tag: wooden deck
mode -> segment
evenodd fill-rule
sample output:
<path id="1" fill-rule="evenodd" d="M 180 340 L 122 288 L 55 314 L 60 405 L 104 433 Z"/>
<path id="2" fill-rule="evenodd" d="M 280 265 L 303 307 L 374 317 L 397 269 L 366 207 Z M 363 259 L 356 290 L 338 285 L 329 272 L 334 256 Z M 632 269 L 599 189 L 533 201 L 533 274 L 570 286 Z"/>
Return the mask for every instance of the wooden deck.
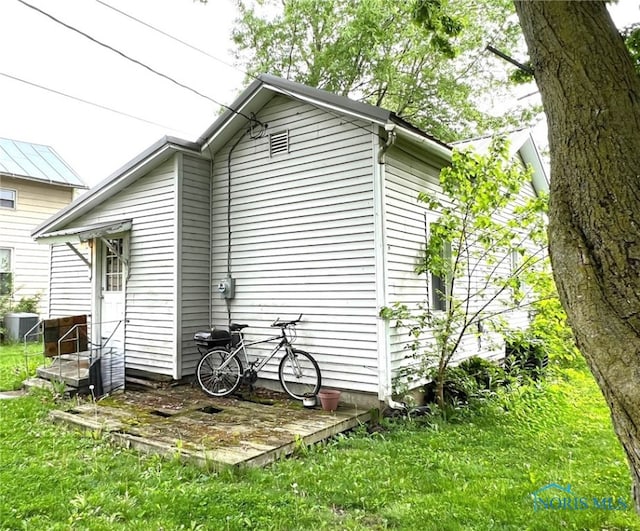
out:
<path id="1" fill-rule="evenodd" d="M 233 466 L 264 466 L 283 456 L 293 453 L 297 446 L 313 444 L 367 422 L 370 418 L 370 412 L 341 403 L 336 412 L 325 412 L 318 408 L 306 409 L 298 402 L 270 394 L 268 400 L 259 396 L 252 401 L 234 398 L 213 399 L 188 386 L 177 388 L 139 392 L 129 391 L 96 403 L 86 403 L 65 411 L 53 411 L 52 419 L 94 434 L 104 434 L 115 443 L 149 453 L 155 453 L 171 457 L 177 456 L 212 470 Z"/>

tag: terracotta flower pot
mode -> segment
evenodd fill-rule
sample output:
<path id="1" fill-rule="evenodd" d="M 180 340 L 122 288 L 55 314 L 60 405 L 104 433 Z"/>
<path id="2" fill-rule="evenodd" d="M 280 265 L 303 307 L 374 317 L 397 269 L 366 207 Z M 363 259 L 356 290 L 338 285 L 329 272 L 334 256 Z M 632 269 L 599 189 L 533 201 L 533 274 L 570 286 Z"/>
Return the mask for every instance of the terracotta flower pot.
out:
<path id="1" fill-rule="evenodd" d="M 323 410 L 328 411 L 334 411 L 337 409 L 340 397 L 340 390 L 322 389 L 317 395 L 320 400 Z"/>

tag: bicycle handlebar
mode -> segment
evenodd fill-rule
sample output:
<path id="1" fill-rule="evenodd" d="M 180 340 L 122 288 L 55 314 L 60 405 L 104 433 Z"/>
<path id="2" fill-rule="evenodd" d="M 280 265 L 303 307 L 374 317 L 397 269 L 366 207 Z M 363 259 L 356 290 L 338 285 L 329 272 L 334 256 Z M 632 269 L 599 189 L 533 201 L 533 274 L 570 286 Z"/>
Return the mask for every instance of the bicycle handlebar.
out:
<path id="1" fill-rule="evenodd" d="M 288 321 L 280 321 L 280 320 L 279 316 L 271 325 L 271 327 L 280 327 L 282 328 L 295 325 L 301 321 L 302 315 L 301 313 L 298 318 L 294 320 Z"/>

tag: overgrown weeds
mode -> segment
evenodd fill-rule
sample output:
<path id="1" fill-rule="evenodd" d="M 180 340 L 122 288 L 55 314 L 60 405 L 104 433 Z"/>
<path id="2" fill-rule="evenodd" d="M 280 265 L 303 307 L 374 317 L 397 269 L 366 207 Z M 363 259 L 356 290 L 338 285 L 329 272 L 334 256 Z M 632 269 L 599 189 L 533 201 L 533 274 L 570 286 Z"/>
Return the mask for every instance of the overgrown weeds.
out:
<path id="1" fill-rule="evenodd" d="M 79 529 L 102 530 L 154 529 L 453 529 L 640 529 L 640 521 L 631 510 L 534 510 L 532 493 L 548 484 L 571 485 L 574 493 L 585 498 L 616 496 L 630 500 L 631 483 L 624 456 L 612 430 L 608 410 L 595 383 L 584 368 L 564 369 L 561 376 L 516 387 L 508 393 L 497 387 L 494 397 L 461 409 L 447 422 L 437 416 L 385 423 L 386 432 L 369 434 L 364 427 L 315 446 L 300 445 L 297 457 L 279 461 L 266 469 L 226 470 L 213 474 L 173 459 L 146 456 L 62 429 L 45 420 L 54 403 L 44 394 L 0 402 L 0 529 Z"/>

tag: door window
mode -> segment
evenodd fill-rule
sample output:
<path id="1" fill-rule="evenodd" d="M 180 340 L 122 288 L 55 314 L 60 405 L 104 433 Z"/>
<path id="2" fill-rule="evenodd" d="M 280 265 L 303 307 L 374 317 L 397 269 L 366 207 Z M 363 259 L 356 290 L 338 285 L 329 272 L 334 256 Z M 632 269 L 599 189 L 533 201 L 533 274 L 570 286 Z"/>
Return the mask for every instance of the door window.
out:
<path id="1" fill-rule="evenodd" d="M 123 291 L 124 270 L 122 258 L 123 256 L 123 239 L 121 238 L 107 240 L 109 244 L 106 249 L 105 266 L 105 291 Z"/>

